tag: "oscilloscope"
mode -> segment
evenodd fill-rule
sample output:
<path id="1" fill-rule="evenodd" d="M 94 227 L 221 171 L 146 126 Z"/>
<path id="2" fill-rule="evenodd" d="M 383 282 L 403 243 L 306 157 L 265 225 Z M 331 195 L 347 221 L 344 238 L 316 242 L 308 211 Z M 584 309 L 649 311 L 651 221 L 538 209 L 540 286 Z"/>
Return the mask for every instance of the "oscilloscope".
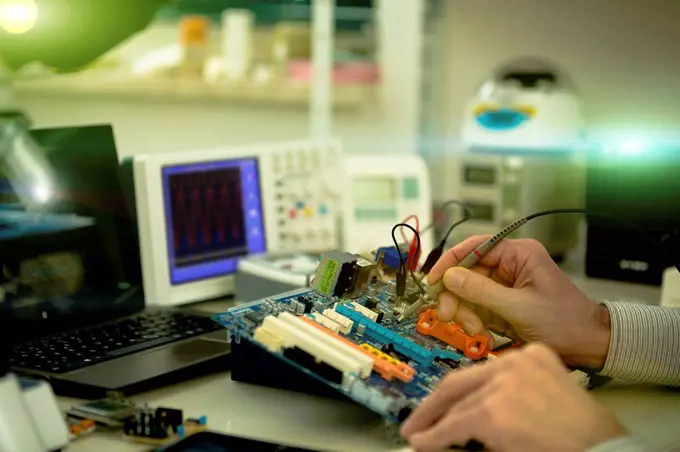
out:
<path id="1" fill-rule="evenodd" d="M 323 251 L 337 246 L 339 237 L 337 226 L 337 200 L 332 192 L 324 189 L 324 166 L 333 165 L 330 155 L 339 155 L 340 147 L 336 142 L 292 142 L 230 149 L 218 149 L 135 156 L 133 166 L 136 205 L 145 294 L 148 305 L 178 305 L 234 294 L 234 278 L 240 257 L 280 251 Z"/>

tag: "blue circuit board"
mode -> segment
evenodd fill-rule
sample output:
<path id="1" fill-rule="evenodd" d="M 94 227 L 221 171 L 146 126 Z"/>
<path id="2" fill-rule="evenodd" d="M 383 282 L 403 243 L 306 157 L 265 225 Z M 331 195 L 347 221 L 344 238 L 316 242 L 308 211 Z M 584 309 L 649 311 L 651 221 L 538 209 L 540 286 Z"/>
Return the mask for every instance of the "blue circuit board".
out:
<path id="1" fill-rule="evenodd" d="M 367 378 L 359 380 L 351 387 L 327 380 L 280 353 L 269 353 L 318 379 L 393 422 L 400 422 L 400 413 L 418 405 L 420 401 L 431 393 L 443 376 L 462 367 L 461 360 L 465 361 L 461 352 L 434 338 L 421 335 L 416 330 L 416 318 L 399 324 L 391 314 L 395 306 L 390 303 L 388 288 L 369 290 L 369 294 L 359 296 L 349 300 L 339 300 L 309 289 L 299 290 L 259 300 L 233 308 L 225 313 L 213 316 L 214 320 L 226 328 L 230 337 L 236 342 L 245 339 L 266 350 L 266 348 L 253 339 L 254 331 L 268 315 L 275 316 L 283 312 L 292 312 L 299 316 L 322 312 L 329 307 L 353 321 L 352 330 L 341 336 L 357 345 L 368 344 L 384 352 L 388 349 L 396 359 L 411 366 L 416 374 L 410 382 L 395 380 L 388 381 L 374 372 Z M 378 323 L 352 307 L 352 302 L 364 306 L 370 303 L 373 311 L 387 313 Z M 295 305 L 299 306 L 298 300 L 304 300 L 308 307 L 306 312 L 296 312 Z M 477 365 L 486 361 L 482 360 L 472 364 Z"/>

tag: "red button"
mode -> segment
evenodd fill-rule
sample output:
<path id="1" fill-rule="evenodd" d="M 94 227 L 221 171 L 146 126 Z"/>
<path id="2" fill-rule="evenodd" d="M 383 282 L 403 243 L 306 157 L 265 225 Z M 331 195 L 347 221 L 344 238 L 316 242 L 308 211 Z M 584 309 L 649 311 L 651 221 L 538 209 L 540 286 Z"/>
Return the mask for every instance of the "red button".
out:
<path id="1" fill-rule="evenodd" d="M 296 210 L 295 209 L 291 209 L 289 212 L 289 217 L 292 219 L 296 218 L 298 214 Z"/>

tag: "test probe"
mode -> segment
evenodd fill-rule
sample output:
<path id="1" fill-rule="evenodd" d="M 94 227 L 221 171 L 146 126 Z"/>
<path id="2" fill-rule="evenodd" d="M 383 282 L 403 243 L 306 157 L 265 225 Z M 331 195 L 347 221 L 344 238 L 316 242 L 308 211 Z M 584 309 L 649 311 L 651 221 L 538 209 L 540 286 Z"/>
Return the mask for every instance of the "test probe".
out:
<path id="1" fill-rule="evenodd" d="M 649 241 L 649 243 L 656 247 L 662 255 L 667 257 L 674 267 L 680 271 L 680 265 L 674 257 L 669 255 L 668 251 L 655 242 L 645 231 L 636 225 L 629 222 L 608 214 L 590 212 L 584 209 L 554 209 L 535 213 L 515 221 L 504 228 L 499 232 L 476 248 L 459 263 L 457 267 L 469 269 L 475 265 L 497 245 L 502 240 L 526 223 L 531 220 L 539 217 L 556 214 L 584 214 L 588 216 L 602 217 L 617 222 L 635 230 Z M 397 320 L 403 322 L 418 311 L 427 304 L 433 303 L 437 302 L 438 296 L 444 289 L 444 284 L 442 278 L 427 289 L 427 296 L 421 297 L 402 313 Z"/>

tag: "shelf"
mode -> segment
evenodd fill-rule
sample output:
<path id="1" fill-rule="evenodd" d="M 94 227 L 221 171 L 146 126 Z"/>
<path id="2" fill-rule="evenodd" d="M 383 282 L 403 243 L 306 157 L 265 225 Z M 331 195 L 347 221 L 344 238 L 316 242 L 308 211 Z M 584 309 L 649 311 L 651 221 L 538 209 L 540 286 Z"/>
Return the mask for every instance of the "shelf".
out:
<path id="1" fill-rule="evenodd" d="M 211 102 L 256 105 L 268 105 L 309 106 L 310 88 L 307 84 L 281 80 L 259 85 L 250 83 L 212 83 L 188 80 L 176 80 L 157 78 L 107 78 L 89 74 L 85 76 L 54 76 L 42 78 L 15 80 L 14 85 L 16 94 L 66 96 L 80 95 L 90 97 L 105 97 L 113 99 L 124 99 L 193 102 Z M 375 97 L 378 86 L 363 84 L 365 85 L 336 85 L 333 92 L 333 107 L 339 109 L 357 109 L 369 104 Z"/>

